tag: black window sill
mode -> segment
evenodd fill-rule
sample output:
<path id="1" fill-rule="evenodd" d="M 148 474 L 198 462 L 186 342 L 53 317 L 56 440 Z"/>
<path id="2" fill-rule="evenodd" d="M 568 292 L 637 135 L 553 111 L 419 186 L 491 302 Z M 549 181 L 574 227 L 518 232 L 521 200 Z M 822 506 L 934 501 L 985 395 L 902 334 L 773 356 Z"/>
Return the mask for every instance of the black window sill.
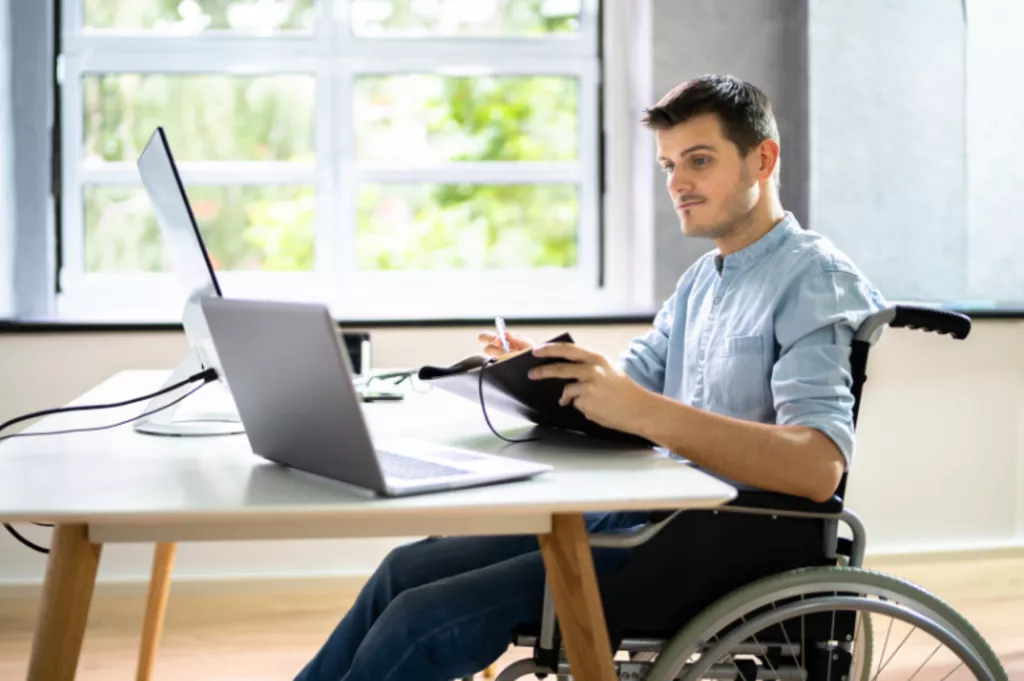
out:
<path id="1" fill-rule="evenodd" d="M 61 333 L 181 331 L 183 325 L 173 322 L 92 322 L 49 320 L 0 320 L 0 333 Z M 367 330 L 397 328 L 451 327 L 460 328 L 472 327 L 491 328 L 494 324 L 494 318 L 453 318 L 449 319 L 395 319 L 337 320 L 338 325 L 345 328 Z M 508 317 L 504 320 L 511 326 L 563 325 L 624 325 L 651 324 L 656 312 L 652 311 L 647 313 L 604 315 L 592 315 L 568 317 Z"/>
<path id="2" fill-rule="evenodd" d="M 182 325 L 176 322 L 87 322 L 77 321 L 16 319 L 12 320 L 0 320 L 0 333 L 65 333 L 181 331 Z M 641 325 L 650 324 L 657 311 L 624 314 L 536 317 L 509 317 L 505 319 L 509 325 L 520 326 Z M 337 320 L 338 325 L 347 329 L 365 330 L 399 328 L 433 328 L 444 327 L 463 328 L 474 327 L 489 328 L 493 326 L 493 318 L 440 318 L 436 319 L 369 319 Z M 949 306 L 943 308 L 966 314 L 974 320 L 994 319 L 1009 320 L 1024 320 L 1024 305 L 1016 306 L 975 308 Z"/>

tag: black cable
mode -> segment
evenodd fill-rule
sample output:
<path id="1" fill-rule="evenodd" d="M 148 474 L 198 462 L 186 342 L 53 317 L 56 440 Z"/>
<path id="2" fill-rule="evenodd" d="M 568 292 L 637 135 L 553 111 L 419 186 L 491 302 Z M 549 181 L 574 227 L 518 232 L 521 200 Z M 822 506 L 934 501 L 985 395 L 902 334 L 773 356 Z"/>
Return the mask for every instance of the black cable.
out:
<path id="1" fill-rule="evenodd" d="M 74 428 L 51 431 L 35 432 L 26 432 L 16 433 L 0 437 L 0 442 L 12 438 L 90 432 L 114 428 L 123 425 L 166 409 L 182 401 L 204 387 L 207 382 L 203 383 L 165 405 L 142 413 L 116 423 L 99 426 Z M 103 408 L 97 404 L 84 407 L 67 408 L 67 411 L 83 409 Z M 128 404 L 150 398 L 149 395 L 123 403 Z M 168 392 L 181 385 L 176 385 L 162 392 Z M 49 413 L 63 411 L 58 409 Z M 109 406 L 124 406 L 120 404 Z M 6 425 L 0 427 L 1 431 Z M 158 395 L 163 393 L 155 393 Z"/>
<path id="2" fill-rule="evenodd" d="M 12 536 L 21 543 L 34 551 L 45 554 L 49 554 L 50 550 L 35 543 L 29 540 L 19 533 L 14 527 L 7 523 L 3 523 L 3 525 Z"/>
<path id="3" fill-rule="evenodd" d="M 161 411 L 179 403 L 196 392 L 210 382 L 218 378 L 215 369 L 206 369 L 180 382 L 143 396 L 114 403 L 48 409 L 17 417 L 1 425 L 0 431 L 22 421 L 56 413 L 114 408 L 128 405 L 156 397 L 201 380 L 202 383 L 167 404 L 113 424 L 91 427 L 87 427 L 40 432 L 18 433 L 0 437 L 0 441 L 16 437 L 21 437 L 88 432 L 114 428 Z M 2 523 L 3 527 L 19 542 L 37 552 L 48 554 L 50 550 L 29 540 L 22 535 L 9 523 Z M 43 527 L 53 527 L 53 523 L 31 523 Z"/>
<path id="4" fill-rule="evenodd" d="M 134 403 L 151 399 L 203 379 L 204 384 L 217 378 L 216 369 L 209 368 L 177 383 L 144 396 L 113 403 L 56 408 L 38 411 L 20 416 L 3 423 L 0 427 L 1 431 L 19 422 L 57 413 L 105 409 L 126 406 Z M 172 402 L 161 409 L 168 407 L 176 402 Z M 141 414 L 136 419 L 149 414 Z"/>
<path id="5" fill-rule="evenodd" d="M 480 370 L 478 384 L 479 399 L 483 415 L 486 422 L 492 433 L 502 440 L 512 443 L 518 443 L 532 441 L 541 439 L 537 436 L 515 439 L 509 438 L 502 435 L 498 432 L 492 424 L 489 418 L 484 398 L 483 387 L 483 379 L 485 368 L 497 360 L 493 359 L 480 366 Z"/>

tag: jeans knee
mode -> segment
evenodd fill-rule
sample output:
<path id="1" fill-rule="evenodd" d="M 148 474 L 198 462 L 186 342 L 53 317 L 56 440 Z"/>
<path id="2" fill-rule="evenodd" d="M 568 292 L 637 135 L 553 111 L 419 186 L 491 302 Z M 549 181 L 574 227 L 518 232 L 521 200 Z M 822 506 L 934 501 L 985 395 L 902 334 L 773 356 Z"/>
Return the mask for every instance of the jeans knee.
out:
<path id="1" fill-rule="evenodd" d="M 389 600 L 395 598 L 401 593 L 418 583 L 416 576 L 418 572 L 416 556 L 422 549 L 422 545 L 430 539 L 394 547 L 386 556 L 378 568 L 377 573 L 378 580 L 383 582 L 389 594 Z"/>

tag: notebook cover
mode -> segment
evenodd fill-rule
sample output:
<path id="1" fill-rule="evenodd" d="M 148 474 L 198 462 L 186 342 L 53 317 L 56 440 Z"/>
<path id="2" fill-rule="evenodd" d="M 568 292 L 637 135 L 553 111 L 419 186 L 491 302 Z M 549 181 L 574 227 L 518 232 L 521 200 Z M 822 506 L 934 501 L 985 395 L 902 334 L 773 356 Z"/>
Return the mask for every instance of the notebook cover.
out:
<path id="1" fill-rule="evenodd" d="M 652 446 L 650 442 L 636 435 L 605 427 L 588 419 L 574 406 L 560 406 L 558 402 L 566 385 L 572 381 L 565 379 L 547 379 L 536 381 L 529 378 L 527 374 L 533 367 L 565 361 L 557 358 L 537 358 L 529 350 L 492 363 L 481 355 L 466 358 L 448 367 L 424 366 L 419 370 L 419 378 L 448 391 L 478 403 L 480 372 L 484 372 L 484 400 L 487 408 L 517 415 L 537 425 L 561 428 L 607 439 L 645 446 Z M 565 332 L 548 342 L 573 342 L 571 335 Z"/>

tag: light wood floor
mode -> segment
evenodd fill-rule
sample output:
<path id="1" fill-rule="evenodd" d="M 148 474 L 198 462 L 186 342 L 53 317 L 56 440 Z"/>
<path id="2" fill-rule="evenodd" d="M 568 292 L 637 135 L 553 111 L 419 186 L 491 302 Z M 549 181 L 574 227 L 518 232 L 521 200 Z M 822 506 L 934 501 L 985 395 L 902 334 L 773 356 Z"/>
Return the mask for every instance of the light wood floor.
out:
<path id="1" fill-rule="evenodd" d="M 197 681 L 201 679 L 264 681 L 291 679 L 324 639 L 355 596 L 352 585 L 268 585 L 264 583 L 213 594 L 208 587 L 181 585 L 172 591 L 164 636 L 155 674 L 156 681 Z M 935 592 L 968 618 L 996 650 L 1013 681 L 1024 681 L 1024 557 L 1009 558 L 929 560 L 923 563 L 900 560 L 869 561 L 869 566 L 905 577 Z M 93 603 L 78 676 L 81 681 L 133 680 L 144 599 L 141 595 L 112 595 L 101 586 Z M 27 597 L 0 599 L 0 679 L 19 679 L 25 676 L 35 616 L 36 600 Z M 522 656 L 525 651 L 510 651 L 504 662 Z"/>

